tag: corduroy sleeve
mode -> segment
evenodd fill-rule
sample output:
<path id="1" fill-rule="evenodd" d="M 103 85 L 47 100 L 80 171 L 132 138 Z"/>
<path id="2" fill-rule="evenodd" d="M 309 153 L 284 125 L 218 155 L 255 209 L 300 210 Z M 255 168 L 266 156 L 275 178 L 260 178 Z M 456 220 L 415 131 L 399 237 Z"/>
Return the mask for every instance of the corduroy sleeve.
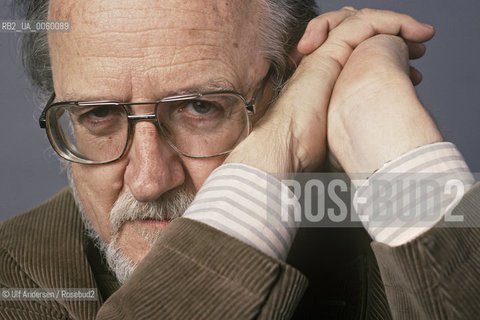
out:
<path id="1" fill-rule="evenodd" d="M 445 222 L 439 222 L 435 227 L 414 240 L 402 246 L 392 247 L 379 243 L 373 243 L 373 249 L 375 253 L 385 287 L 388 300 L 394 319 L 480 319 L 480 313 L 480 245 L 480 184 L 476 184 L 463 198 L 454 210 L 453 215 L 460 215 L 466 218 L 464 222 L 453 227 Z"/>
<path id="2" fill-rule="evenodd" d="M 184 218 L 180 218 L 173 221 L 126 283 L 105 302 L 97 315 L 97 319 L 285 319 L 291 316 L 307 285 L 307 279 L 293 268 L 260 252 L 236 239 L 202 223 Z"/>

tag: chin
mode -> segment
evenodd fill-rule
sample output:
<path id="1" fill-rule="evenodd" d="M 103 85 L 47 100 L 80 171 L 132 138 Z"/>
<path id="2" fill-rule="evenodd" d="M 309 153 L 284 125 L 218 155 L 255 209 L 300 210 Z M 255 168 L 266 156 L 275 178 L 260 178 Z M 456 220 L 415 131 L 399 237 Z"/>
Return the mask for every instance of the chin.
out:
<path id="1" fill-rule="evenodd" d="M 121 253 L 136 265 L 142 261 L 143 259 L 150 251 L 157 239 L 161 237 L 169 222 L 148 219 L 146 220 L 138 220 L 125 222 L 120 231 L 117 237 L 112 237 L 112 243 L 117 246 Z"/>
<path id="2" fill-rule="evenodd" d="M 119 234 L 113 236 L 105 251 L 106 260 L 108 265 L 121 284 L 125 283 L 134 271 L 138 265 L 150 251 L 155 242 L 161 235 L 168 224 L 149 222 L 127 222 L 122 228 Z"/>

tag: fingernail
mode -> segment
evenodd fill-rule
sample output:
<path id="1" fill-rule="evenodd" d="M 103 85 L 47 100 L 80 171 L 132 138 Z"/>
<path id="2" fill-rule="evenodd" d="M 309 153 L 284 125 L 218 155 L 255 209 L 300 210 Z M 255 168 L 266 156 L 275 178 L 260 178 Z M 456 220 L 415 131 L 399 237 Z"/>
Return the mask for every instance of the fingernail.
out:
<path id="1" fill-rule="evenodd" d="M 435 28 L 431 25 L 424 23 L 422 23 L 423 26 L 429 29 L 433 29 Z"/>

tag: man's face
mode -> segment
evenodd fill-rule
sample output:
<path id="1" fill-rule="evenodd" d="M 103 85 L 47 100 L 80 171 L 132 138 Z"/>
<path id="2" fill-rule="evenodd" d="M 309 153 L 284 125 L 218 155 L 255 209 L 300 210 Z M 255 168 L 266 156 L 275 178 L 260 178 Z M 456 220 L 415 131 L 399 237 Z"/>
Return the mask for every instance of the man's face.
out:
<path id="1" fill-rule="evenodd" d="M 49 41 L 55 89 L 58 100 L 113 100 L 125 102 L 153 101 L 188 90 L 206 91 L 223 88 L 238 91 L 249 99 L 268 69 L 268 63 L 260 56 L 257 32 L 260 9 L 257 2 L 240 0 L 212 1 L 208 0 L 108 1 L 94 0 L 90 1 L 52 0 L 50 4 L 49 20 L 71 20 L 72 32 L 64 34 L 49 34 Z M 134 199 L 141 202 L 174 201 L 179 192 L 194 194 L 212 171 L 224 161 L 223 157 L 208 159 L 192 159 L 179 156 L 163 139 L 152 122 L 140 121 L 135 124 L 135 133 L 129 152 L 119 161 L 106 165 L 86 165 L 72 164 L 72 174 L 79 198 L 90 221 L 102 240 L 109 243 L 114 237 L 123 255 L 138 263 L 149 250 L 149 244 L 142 233 L 165 229 L 167 222 L 137 219 L 120 223 L 117 233 L 110 220 L 110 213 L 117 199 L 130 192 Z M 152 113 L 154 105 L 135 106 L 131 112 L 138 114 Z"/>

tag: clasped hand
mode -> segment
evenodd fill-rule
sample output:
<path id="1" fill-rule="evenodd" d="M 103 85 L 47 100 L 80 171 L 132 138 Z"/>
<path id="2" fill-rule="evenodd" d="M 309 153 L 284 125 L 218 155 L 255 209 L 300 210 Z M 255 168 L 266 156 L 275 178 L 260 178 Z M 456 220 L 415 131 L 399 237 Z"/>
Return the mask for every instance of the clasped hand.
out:
<path id="1" fill-rule="evenodd" d="M 421 73 L 409 65 L 409 59 L 419 58 L 425 54 L 425 46 L 421 43 L 433 38 L 434 28 L 421 23 L 409 16 L 389 11 L 367 9 L 355 10 L 349 6 L 336 11 L 324 14 L 311 21 L 291 58 L 299 66 L 284 88 L 275 104 L 271 106 L 255 126 L 252 134 L 236 147 L 225 162 L 242 162 L 271 173 L 317 171 L 330 159 L 336 159 L 347 173 L 371 173 L 387 162 L 416 147 L 443 140 L 433 121 L 416 96 L 414 85 L 421 81 Z"/>

